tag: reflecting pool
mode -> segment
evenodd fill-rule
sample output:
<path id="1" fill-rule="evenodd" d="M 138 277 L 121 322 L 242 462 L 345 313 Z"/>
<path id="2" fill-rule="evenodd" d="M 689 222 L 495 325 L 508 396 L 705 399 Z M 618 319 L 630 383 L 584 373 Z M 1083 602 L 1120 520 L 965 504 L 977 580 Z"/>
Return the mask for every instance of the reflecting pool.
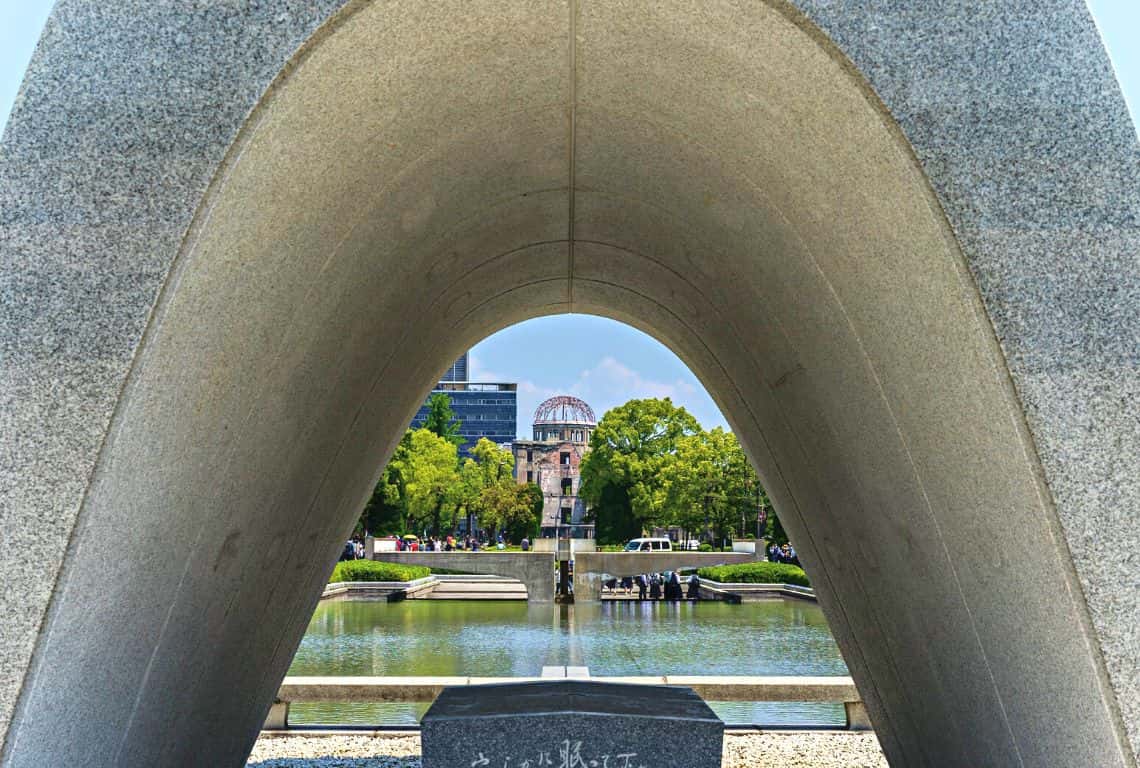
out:
<path id="1" fill-rule="evenodd" d="M 601 602 L 566 606 L 508 602 L 414 600 L 395 603 L 365 600 L 323 601 L 317 608 L 288 674 L 293 675 L 383 675 L 537 676 L 546 665 L 587 666 L 595 676 L 689 674 L 752 675 L 844 675 L 848 673 L 820 609 L 813 602 L 780 600 L 732 605 L 720 602 Z M 289 722 L 296 724 L 408 725 L 416 722 L 428 705 L 319 703 L 292 705 Z M 727 723 L 758 723 L 768 725 L 840 725 L 845 721 L 842 704 L 715 702 L 712 706 Z"/>

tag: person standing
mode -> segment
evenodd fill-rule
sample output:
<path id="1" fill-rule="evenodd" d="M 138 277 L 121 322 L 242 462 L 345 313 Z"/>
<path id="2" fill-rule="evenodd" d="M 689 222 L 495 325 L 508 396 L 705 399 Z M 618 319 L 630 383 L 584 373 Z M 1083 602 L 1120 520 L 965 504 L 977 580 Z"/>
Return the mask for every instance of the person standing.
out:
<path id="1" fill-rule="evenodd" d="M 649 596 L 649 600 L 655 600 L 660 599 L 662 595 L 660 574 L 654 573 L 650 575 Z"/>
<path id="2" fill-rule="evenodd" d="M 639 574 L 636 578 L 636 582 L 638 590 L 638 600 L 646 600 L 647 580 L 645 574 Z"/>
<path id="3" fill-rule="evenodd" d="M 688 579 L 688 591 L 687 595 L 688 599 L 697 600 L 699 599 L 699 589 L 700 579 L 696 572 L 693 572 Z"/>

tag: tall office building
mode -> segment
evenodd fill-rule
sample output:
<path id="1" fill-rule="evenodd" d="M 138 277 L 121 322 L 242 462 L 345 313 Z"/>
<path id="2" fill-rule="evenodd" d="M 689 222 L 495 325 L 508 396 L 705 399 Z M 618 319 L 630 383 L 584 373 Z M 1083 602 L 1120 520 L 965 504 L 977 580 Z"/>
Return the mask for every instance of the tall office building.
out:
<path id="1" fill-rule="evenodd" d="M 440 382 L 464 382 L 468 381 L 468 373 L 469 369 L 468 362 L 469 352 L 464 352 L 458 360 L 450 366 L 440 379 Z"/>
<path id="2" fill-rule="evenodd" d="M 465 352 L 447 371 L 432 391 L 433 395 L 440 392 L 447 394 L 451 401 L 451 407 L 460 423 L 459 433 L 465 440 L 459 447 L 460 458 L 466 458 L 478 440 L 484 437 L 499 445 L 508 445 L 516 438 L 517 414 L 517 383 L 483 382 L 469 382 L 468 352 Z M 411 429 L 420 428 L 424 423 L 428 414 L 427 400 L 412 420 Z"/>

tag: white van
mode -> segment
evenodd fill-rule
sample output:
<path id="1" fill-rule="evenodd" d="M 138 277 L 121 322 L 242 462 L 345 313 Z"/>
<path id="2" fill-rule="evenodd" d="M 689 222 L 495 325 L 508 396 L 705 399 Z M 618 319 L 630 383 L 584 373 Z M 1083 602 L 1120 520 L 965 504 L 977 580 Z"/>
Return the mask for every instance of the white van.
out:
<path id="1" fill-rule="evenodd" d="M 668 551 L 672 551 L 672 542 L 667 538 L 637 538 L 629 541 L 624 547 L 624 551 L 629 552 L 645 552 Z"/>

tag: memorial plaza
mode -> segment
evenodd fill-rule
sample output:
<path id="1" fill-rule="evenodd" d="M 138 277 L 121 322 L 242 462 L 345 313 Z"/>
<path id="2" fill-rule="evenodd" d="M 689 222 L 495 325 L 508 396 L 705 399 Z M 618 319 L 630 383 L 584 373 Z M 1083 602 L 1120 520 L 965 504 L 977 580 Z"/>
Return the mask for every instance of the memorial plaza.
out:
<path id="1" fill-rule="evenodd" d="M 714 768 L 718 765 L 1070 768 L 1138 768 L 1140 724 L 1140 142 L 1097 23 L 1084 0 L 256 0 L 57 0 L 31 57 L 0 143 L 0 760 L 2 768 L 205 766 L 413 766 L 429 768 Z M 641 331 L 671 350 L 705 388 L 731 429 L 701 429 L 663 397 L 608 408 L 642 429 L 638 441 L 563 391 L 547 402 L 521 440 L 512 411 L 524 388 L 468 373 L 464 352 L 504 328 L 555 315 L 603 317 Z M 347 546 L 366 508 L 416 510 L 421 540 L 477 530 L 476 516 L 426 495 L 440 475 L 448 489 L 483 482 L 506 531 L 533 496 L 542 518 L 526 551 L 437 552 L 376 550 L 376 535 Z M 414 733 L 304 735 L 329 699 L 375 726 L 372 707 L 395 713 Z M 751 706 L 825 706 L 819 730 L 737 731 L 732 713 Z M 688 487 L 684 526 L 612 525 L 619 514 L 665 503 Z M 498 436 L 458 450 L 435 388 Z M 660 443 L 704 472 L 628 478 L 652 464 L 640 447 Z M 750 519 L 713 519 L 727 475 L 748 479 Z M 662 573 L 670 600 L 609 599 L 623 578 Z M 769 501 L 790 546 L 771 564 L 754 529 Z M 503 588 L 524 600 L 432 600 L 430 595 Z M 625 644 L 616 626 L 664 640 L 651 651 Z M 794 579 L 764 584 L 728 577 L 745 567 Z M 594 525 L 612 547 L 645 539 L 679 544 L 603 552 Z M 399 568 L 399 578 L 353 578 L 351 568 Z M 476 560 L 427 573 L 420 556 Z M 417 482 L 376 481 L 397 460 Z M 695 597 L 677 592 L 693 570 Z"/>

